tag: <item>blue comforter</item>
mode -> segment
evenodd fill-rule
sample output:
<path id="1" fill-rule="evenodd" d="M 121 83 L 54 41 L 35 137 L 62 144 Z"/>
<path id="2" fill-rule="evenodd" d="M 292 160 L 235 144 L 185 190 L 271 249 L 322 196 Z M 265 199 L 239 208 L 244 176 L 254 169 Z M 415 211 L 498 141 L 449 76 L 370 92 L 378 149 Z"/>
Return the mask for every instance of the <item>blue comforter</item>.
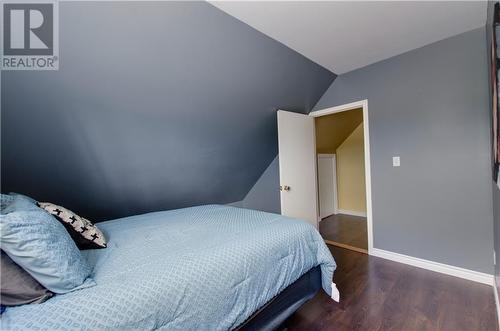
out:
<path id="1" fill-rule="evenodd" d="M 318 232 L 308 223 L 269 213 L 217 205 L 209 205 L 134 216 L 98 224 L 109 239 L 108 249 L 82 251 L 93 268 L 93 276 L 98 286 L 56 296 L 45 303 L 8 308 L 1 317 L 2 330 L 151 330 L 155 329 L 176 330 L 228 330 L 236 327 L 247 319 L 254 312 L 313 267 L 321 265 L 323 289 L 331 295 L 331 283 L 336 264 Z"/>

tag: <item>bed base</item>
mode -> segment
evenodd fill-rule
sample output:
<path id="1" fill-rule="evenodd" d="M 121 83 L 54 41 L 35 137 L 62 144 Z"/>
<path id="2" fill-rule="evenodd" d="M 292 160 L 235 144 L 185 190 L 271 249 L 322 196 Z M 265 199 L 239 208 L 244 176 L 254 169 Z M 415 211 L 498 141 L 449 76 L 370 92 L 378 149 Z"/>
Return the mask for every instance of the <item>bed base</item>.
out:
<path id="1" fill-rule="evenodd" d="M 308 271 L 297 280 L 280 293 L 253 314 L 244 322 L 235 329 L 238 331 L 252 331 L 256 330 L 263 331 L 272 331 L 281 329 L 286 319 L 302 306 L 306 302 L 316 295 L 321 288 L 321 271 L 319 265 Z"/>

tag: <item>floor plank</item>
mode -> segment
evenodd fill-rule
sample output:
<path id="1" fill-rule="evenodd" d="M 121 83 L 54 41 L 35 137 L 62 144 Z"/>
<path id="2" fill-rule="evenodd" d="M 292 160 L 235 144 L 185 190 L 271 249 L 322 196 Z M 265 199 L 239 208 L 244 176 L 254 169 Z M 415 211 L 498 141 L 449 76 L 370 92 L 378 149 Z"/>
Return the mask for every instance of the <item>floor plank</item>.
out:
<path id="1" fill-rule="evenodd" d="M 322 220 L 319 225 L 320 233 L 325 240 L 333 241 L 342 244 L 364 249 L 368 249 L 367 230 L 367 225 L 366 218 L 362 217 L 340 214 L 334 214 Z"/>
<path id="2" fill-rule="evenodd" d="M 307 330 L 396 330 L 485 331 L 498 330 L 496 311 L 492 287 L 375 257 L 336 247 L 328 246 L 338 265 L 334 278 L 341 295 L 341 303 L 335 303 L 322 291 L 289 318 L 286 324 L 289 331 Z"/>

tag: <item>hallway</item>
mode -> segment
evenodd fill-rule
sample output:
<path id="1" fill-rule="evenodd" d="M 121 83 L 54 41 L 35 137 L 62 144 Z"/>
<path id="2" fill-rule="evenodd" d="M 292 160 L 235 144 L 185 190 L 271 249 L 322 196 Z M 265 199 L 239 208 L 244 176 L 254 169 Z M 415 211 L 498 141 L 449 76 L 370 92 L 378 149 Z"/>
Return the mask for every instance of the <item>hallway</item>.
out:
<path id="1" fill-rule="evenodd" d="M 335 214 L 325 218 L 319 223 L 320 233 L 325 240 L 329 243 L 334 242 L 340 244 L 340 247 L 349 248 L 345 245 L 364 250 L 368 250 L 367 229 L 367 221 L 366 217 L 353 216 L 344 214 Z"/>

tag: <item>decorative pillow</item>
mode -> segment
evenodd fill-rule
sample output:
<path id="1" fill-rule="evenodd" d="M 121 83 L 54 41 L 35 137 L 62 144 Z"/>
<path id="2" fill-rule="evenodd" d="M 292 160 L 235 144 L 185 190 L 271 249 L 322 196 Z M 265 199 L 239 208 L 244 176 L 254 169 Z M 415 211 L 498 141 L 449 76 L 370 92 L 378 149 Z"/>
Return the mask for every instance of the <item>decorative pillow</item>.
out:
<path id="1" fill-rule="evenodd" d="M 24 206 L 22 210 L 16 210 L 0 216 L 0 242 L 2 250 L 18 265 L 26 271 L 43 286 L 54 293 L 64 293 L 95 285 L 94 281 L 89 277 L 92 270 L 61 223 L 43 209 L 37 207 L 31 199 L 17 194 L 11 204 Z"/>
<path id="2" fill-rule="evenodd" d="M 56 217 L 65 227 L 77 245 L 81 249 L 87 249 L 106 248 L 106 239 L 103 233 L 94 225 L 88 220 L 63 207 L 51 203 L 43 202 L 39 202 L 38 206 Z"/>
<path id="3" fill-rule="evenodd" d="M 12 261 L 7 254 L 1 251 L 0 262 L 0 268 L 3 276 L 0 279 L 0 304 L 4 306 L 13 306 L 32 303 L 41 303 L 53 296 L 53 293 L 45 288 L 32 277 L 27 272 Z"/>

